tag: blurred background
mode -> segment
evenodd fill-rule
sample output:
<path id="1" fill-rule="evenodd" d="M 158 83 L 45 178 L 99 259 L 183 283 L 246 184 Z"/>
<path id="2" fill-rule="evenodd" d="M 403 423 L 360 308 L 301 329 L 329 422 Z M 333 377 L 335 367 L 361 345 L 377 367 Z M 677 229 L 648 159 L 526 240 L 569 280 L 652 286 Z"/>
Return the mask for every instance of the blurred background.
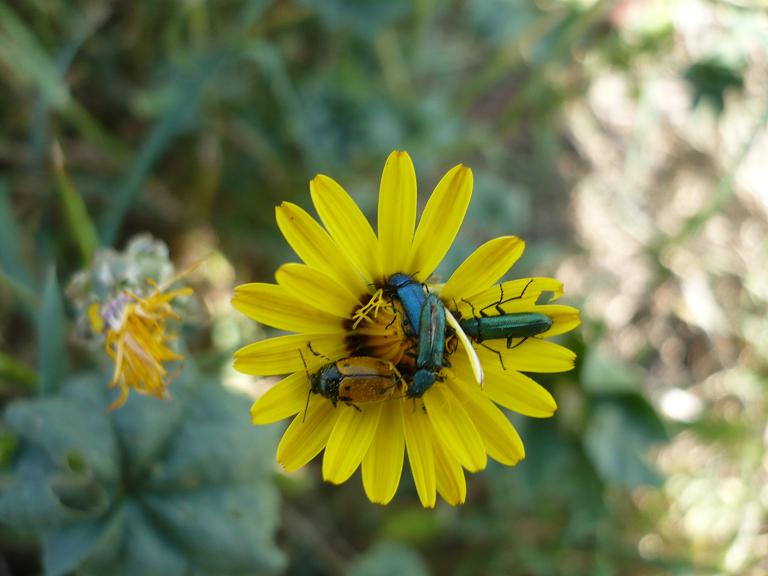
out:
<path id="1" fill-rule="evenodd" d="M 458 240 L 440 270 L 444 278 L 479 242 L 510 233 L 526 239 L 527 251 L 510 276 L 551 275 L 566 283 L 565 303 L 582 307 L 583 326 L 563 342 L 579 353 L 576 371 L 537 379 L 552 391 L 560 408 L 551 420 L 512 417 L 525 442 L 528 457 L 514 469 L 495 465 L 468 478 L 468 504 L 422 511 L 407 472 L 394 503 L 384 508 L 367 503 L 358 475 L 340 488 L 323 484 L 317 462 L 288 477 L 273 463 L 279 424 L 254 432 L 242 449 L 258 454 L 264 477 L 258 502 L 232 500 L 266 531 L 243 546 L 264 547 L 268 568 L 202 567 L 191 555 L 189 573 L 603 575 L 768 574 L 768 363 L 768 129 L 768 16 L 761 0 L 395 0 L 122 2 L 29 0 L 0 3 L 0 398 L 6 407 L 37 395 L 40 359 L 50 352 L 38 326 L 51 326 L 54 309 L 70 334 L 72 310 L 43 292 L 66 283 L 82 265 L 83 217 L 93 218 L 101 245 L 122 248 L 135 233 L 148 232 L 167 243 L 179 267 L 211 255 L 204 267 L 189 277 L 204 307 L 204 321 L 184 334 L 199 371 L 209 380 L 256 395 L 272 382 L 239 376 L 230 369 L 232 351 L 269 333 L 231 310 L 229 300 L 235 283 L 271 280 L 279 264 L 296 259 L 274 224 L 274 206 L 287 199 L 311 210 L 307 181 L 320 171 L 337 179 L 373 218 L 381 169 L 391 149 L 408 150 L 417 166 L 421 206 L 441 174 L 461 161 L 476 174 L 473 200 Z M 70 551 L 75 539 L 51 542 L 46 533 L 0 521 L 0 573 L 27 574 L 47 573 L 119 573 L 85 562 L 95 543 L 78 559 L 56 564 L 54 544 Z M 6 484 L 23 448 L 16 419 L 0 428 L 0 464 Z M 57 374 L 74 373 L 96 363 L 69 338 Z M 153 529 L 176 550 L 193 547 L 198 535 L 185 539 L 160 522 Z M 250 399 L 238 398 L 247 433 Z M 72 209 L 79 194 L 88 213 Z M 126 410 L 147 400 L 133 394 Z"/>

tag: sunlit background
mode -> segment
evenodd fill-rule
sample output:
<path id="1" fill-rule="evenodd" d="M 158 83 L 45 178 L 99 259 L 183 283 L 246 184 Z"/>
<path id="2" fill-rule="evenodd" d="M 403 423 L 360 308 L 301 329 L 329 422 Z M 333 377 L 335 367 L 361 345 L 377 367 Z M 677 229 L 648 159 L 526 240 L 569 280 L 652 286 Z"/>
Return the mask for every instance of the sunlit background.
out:
<path id="1" fill-rule="evenodd" d="M 474 169 L 473 201 L 456 245 L 438 272 L 445 277 L 478 243 L 503 234 L 520 235 L 528 248 L 510 276 L 551 275 L 566 283 L 565 303 L 582 308 L 583 326 L 563 342 L 579 354 L 576 371 L 541 379 L 558 400 L 559 411 L 548 421 L 513 416 L 528 454 L 515 469 L 496 465 L 468 478 L 468 504 L 422 511 L 409 477 L 390 507 L 368 504 L 358 478 L 340 487 L 323 484 L 317 463 L 288 476 L 272 461 L 279 423 L 258 450 L 267 461 L 277 517 L 264 517 L 285 557 L 280 569 L 287 574 L 755 575 L 768 573 L 768 315 L 768 16 L 761 0 L 436 0 L 153 2 L 33 0 L 0 4 L 0 394 L 6 406 L 36 393 L 35 303 L 51 262 L 62 287 L 81 264 L 72 218 L 66 214 L 66 181 L 82 196 L 104 245 L 122 248 L 133 235 L 145 231 L 167 242 L 179 267 L 207 258 L 189 278 L 203 303 L 186 335 L 192 357 L 211 379 L 255 397 L 273 382 L 239 375 L 230 368 L 232 351 L 271 332 L 235 313 L 228 304 L 234 283 L 271 280 L 279 264 L 297 259 L 278 232 L 273 208 L 286 199 L 311 210 L 307 181 L 320 171 L 337 179 L 373 218 L 381 169 L 391 149 L 408 150 L 416 165 L 422 205 L 440 175 L 460 161 Z M 40 574 L 39 541 L 0 521 L 0 574 Z M 16 454 L 13 433 L 0 429 L 0 475 L 9 472 Z M 67 364 L 76 369 L 93 363 L 70 336 Z M 251 402 L 242 397 L 245 419 Z"/>

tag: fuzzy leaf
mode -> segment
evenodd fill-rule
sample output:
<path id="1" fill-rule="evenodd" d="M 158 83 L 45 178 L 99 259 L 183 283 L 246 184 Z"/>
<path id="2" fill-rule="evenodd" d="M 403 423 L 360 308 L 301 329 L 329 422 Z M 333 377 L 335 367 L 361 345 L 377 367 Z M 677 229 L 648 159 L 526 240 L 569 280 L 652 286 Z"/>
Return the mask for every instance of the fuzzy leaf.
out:
<path id="1" fill-rule="evenodd" d="M 272 534 L 279 514 L 276 490 L 270 483 L 251 483 L 239 485 L 225 485 L 219 488 L 207 487 L 187 492 L 182 491 L 146 496 L 144 500 L 161 533 L 187 555 L 193 564 L 204 567 L 209 571 L 233 571 L 247 573 L 267 574 L 279 571 L 284 562 L 282 554 L 272 543 Z"/>
<path id="2" fill-rule="evenodd" d="M 65 527 L 46 531 L 43 536 L 43 563 L 46 575 L 55 576 L 69 574 L 79 569 L 88 574 L 106 574 L 110 573 L 107 567 L 110 558 L 116 555 L 121 545 L 123 529 L 122 515 L 119 511 L 114 515 L 96 520 L 69 525 Z"/>
<path id="3" fill-rule="evenodd" d="M 49 489 L 47 482 L 48 478 L 55 470 L 43 452 L 35 447 L 26 449 L 17 459 L 15 468 L 9 478 L 4 481 L 0 495 L 0 525 L 23 530 L 38 530 L 62 521 L 62 519 L 68 517 L 67 512 Z"/>
<path id="4" fill-rule="evenodd" d="M 273 462 L 272 452 L 275 440 L 273 430 L 266 428 L 255 428 L 251 423 L 248 411 L 243 408 L 248 404 L 214 383 L 203 383 L 197 389 L 190 391 L 184 399 L 187 404 L 181 425 L 174 433 L 164 458 L 153 467 L 148 485 L 155 489 L 168 489 L 172 487 L 195 488 L 205 484 L 219 485 L 228 482 L 247 480 Z"/>
<path id="5" fill-rule="evenodd" d="M 176 431 L 185 417 L 184 412 L 185 403 L 177 392 L 177 388 L 186 385 L 186 380 L 179 379 L 171 384 L 172 399 L 165 401 L 134 393 L 124 406 L 111 414 L 118 436 L 126 440 L 122 443 L 124 449 L 123 453 L 127 467 L 133 470 L 146 470 L 152 462 L 162 461 Z"/>
<path id="6" fill-rule="evenodd" d="M 199 375 L 190 369 L 174 390 L 174 398 L 167 402 L 135 395 L 121 411 L 105 413 L 109 400 L 104 377 L 82 375 L 66 384 L 58 395 L 12 403 L 6 413 L 7 425 L 19 435 L 19 448 L 10 480 L 0 496 L 0 519 L 11 528 L 36 531 L 43 541 L 45 573 L 130 574 L 269 574 L 281 570 L 285 558 L 273 542 L 279 516 L 279 497 L 270 479 L 275 430 L 252 427 L 247 408 L 249 401 L 231 394 L 214 383 L 199 383 Z"/>
<path id="7" fill-rule="evenodd" d="M 22 439 L 42 449 L 54 465 L 63 471 L 87 468 L 97 479 L 110 485 L 116 482 L 119 474 L 117 448 L 111 426 L 104 414 L 103 405 L 99 405 L 76 403 L 62 396 L 31 400 L 24 400 L 11 404 L 6 413 L 6 420 L 9 426 L 17 432 Z"/>
<path id="8" fill-rule="evenodd" d="M 162 534 L 152 522 L 142 507 L 133 502 L 128 502 L 124 508 L 125 524 L 125 530 L 124 547 L 118 563 L 120 573 L 129 576 L 135 574 L 141 574 L 145 576 L 165 576 L 171 574 L 185 574 L 190 572 L 190 564 L 184 556 L 164 539 Z"/>
<path id="9" fill-rule="evenodd" d="M 379 543 L 356 560 L 348 572 L 349 576 L 388 576 L 392 574 L 400 574 L 412 576 L 427 576 L 429 572 L 422 558 L 411 548 L 395 542 L 384 541 Z"/>

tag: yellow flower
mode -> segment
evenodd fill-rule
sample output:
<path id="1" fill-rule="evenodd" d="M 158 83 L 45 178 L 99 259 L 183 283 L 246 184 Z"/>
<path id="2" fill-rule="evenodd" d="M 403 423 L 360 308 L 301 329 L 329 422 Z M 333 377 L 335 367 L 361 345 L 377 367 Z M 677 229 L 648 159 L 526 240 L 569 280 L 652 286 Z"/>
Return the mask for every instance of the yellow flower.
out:
<path id="1" fill-rule="evenodd" d="M 446 360 L 437 380 L 420 399 L 406 396 L 409 383 L 400 381 L 382 401 L 350 404 L 310 392 L 309 374 L 315 375 L 322 366 L 347 357 L 374 356 L 412 374 L 414 339 L 403 332 L 401 306 L 384 298 L 381 289 L 393 273 L 404 272 L 425 283 L 451 246 L 461 224 L 472 193 L 472 171 L 461 164 L 452 169 L 440 180 L 426 205 L 415 233 L 417 199 L 415 171 L 408 153 L 395 151 L 389 156 L 382 175 L 378 209 L 378 237 L 351 197 L 333 179 L 320 174 L 310 182 L 311 197 L 323 226 L 298 206 L 285 202 L 276 209 L 277 223 L 285 238 L 304 263 L 284 264 L 276 273 L 277 284 L 254 283 L 237 286 L 232 305 L 254 320 L 293 333 L 246 345 L 235 354 L 235 369 L 253 375 L 288 375 L 255 402 L 251 410 L 253 424 L 265 424 L 294 416 L 277 449 L 277 459 L 288 472 L 302 467 L 325 449 L 322 468 L 325 481 L 342 484 L 361 466 L 363 486 L 370 501 L 386 505 L 393 497 L 399 484 L 406 451 L 421 504 L 433 508 L 437 492 L 451 505 L 465 502 L 466 492 L 464 469 L 474 472 L 484 469 L 488 456 L 510 466 L 524 457 L 523 443 L 498 404 L 534 418 L 551 416 L 557 407 L 551 394 L 519 371 L 554 372 L 567 370 L 573 367 L 574 353 L 542 338 L 569 331 L 579 323 L 577 309 L 549 304 L 537 304 L 544 291 L 560 296 L 563 285 L 548 277 L 495 284 L 521 255 L 525 244 L 513 235 L 492 240 L 477 249 L 442 286 L 428 286 L 455 316 L 467 318 L 480 309 L 501 300 L 500 294 L 523 295 L 504 304 L 505 311 L 539 311 L 553 318 L 552 328 L 537 337 L 517 340 L 508 350 L 504 339 L 471 344 L 478 356 L 457 345 L 446 345 Z M 482 388 L 476 382 L 472 358 L 479 357 L 486 375 Z"/>
<path id="2" fill-rule="evenodd" d="M 144 297 L 125 289 L 115 297 L 102 304 L 93 303 L 87 312 L 94 332 L 104 333 L 106 351 L 115 364 L 113 376 L 109 384 L 110 388 L 120 387 L 120 395 L 109 407 L 110 411 L 120 407 L 126 402 L 131 387 L 138 392 L 160 398 L 170 398 L 167 387 L 174 375 L 166 370 L 165 363 L 182 360 L 184 356 L 170 349 L 167 343 L 175 337 L 167 329 L 166 324 L 169 319 L 180 319 L 171 304 L 176 297 L 193 293 L 190 287 L 166 292 L 167 287 L 180 277 L 176 276 L 162 287 L 149 280 L 151 291 Z"/>

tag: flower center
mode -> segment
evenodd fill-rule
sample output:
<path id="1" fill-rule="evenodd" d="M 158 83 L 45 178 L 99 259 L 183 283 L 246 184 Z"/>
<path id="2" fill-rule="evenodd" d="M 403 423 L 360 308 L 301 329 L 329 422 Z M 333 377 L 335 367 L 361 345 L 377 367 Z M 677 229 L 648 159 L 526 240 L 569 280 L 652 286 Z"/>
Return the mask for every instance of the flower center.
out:
<path id="1" fill-rule="evenodd" d="M 412 365 L 414 353 L 413 349 L 415 342 L 405 334 L 402 320 L 405 316 L 398 300 L 390 300 L 384 294 L 383 290 L 379 289 L 372 295 L 367 295 L 361 299 L 366 302 L 353 315 L 346 342 L 350 355 L 361 356 L 370 356 L 391 362 L 396 365 Z"/>

